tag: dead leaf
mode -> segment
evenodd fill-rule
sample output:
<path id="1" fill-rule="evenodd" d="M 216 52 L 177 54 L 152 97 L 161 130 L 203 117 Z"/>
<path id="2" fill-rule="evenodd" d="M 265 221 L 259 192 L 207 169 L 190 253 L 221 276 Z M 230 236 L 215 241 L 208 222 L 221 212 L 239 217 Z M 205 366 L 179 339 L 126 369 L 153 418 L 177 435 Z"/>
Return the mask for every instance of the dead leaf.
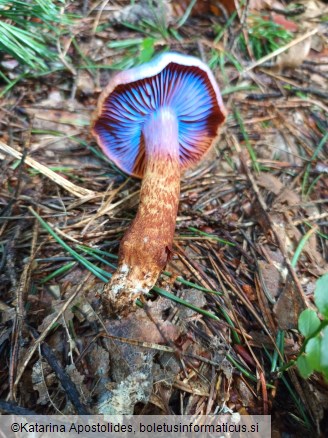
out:
<path id="1" fill-rule="evenodd" d="M 265 262 L 266 261 L 258 260 L 259 273 L 260 281 L 265 292 L 270 301 L 274 300 L 279 294 L 282 281 L 281 274 L 277 268 L 274 264 Z"/>
<path id="2" fill-rule="evenodd" d="M 218 16 L 225 12 L 230 14 L 236 10 L 234 0 L 198 0 L 192 9 L 191 14 L 193 16 L 202 16 L 206 15 L 211 14 Z M 173 2 L 173 8 L 174 14 L 179 17 L 183 16 L 190 4 L 190 0 L 181 0 L 178 2 Z"/>
<path id="3" fill-rule="evenodd" d="M 72 364 L 65 366 L 65 370 L 68 375 L 77 388 L 79 393 L 82 394 L 83 397 L 85 401 L 89 398 L 90 394 L 89 390 L 88 390 L 86 385 L 84 384 L 85 376 L 80 373 L 77 369 L 74 363 Z"/>
<path id="4" fill-rule="evenodd" d="M 205 294 L 202 292 L 198 290 L 194 289 L 186 289 L 184 292 L 186 298 L 188 302 L 200 308 L 201 308 L 205 306 L 207 302 L 206 301 Z M 186 320 L 190 318 L 196 314 L 197 312 L 189 308 L 184 305 L 177 304 L 173 304 L 179 309 L 179 316 L 180 320 Z"/>
<path id="5" fill-rule="evenodd" d="M 82 114 L 75 111 L 69 111 L 61 109 L 54 109 L 56 108 L 48 109 L 40 107 L 24 107 L 25 111 L 31 116 L 40 121 L 44 122 L 43 126 L 42 124 L 43 129 L 46 129 L 44 124 L 48 122 L 53 128 L 53 124 L 60 125 L 69 125 L 78 128 L 89 126 L 90 122 L 90 115 L 86 113 Z M 49 128 L 47 124 L 48 130 Z"/>
<path id="6" fill-rule="evenodd" d="M 147 315 L 143 309 L 137 309 L 136 312 L 129 314 L 124 320 L 114 321 L 110 321 L 108 325 L 108 332 L 112 335 L 136 340 L 142 342 L 161 344 L 166 342 L 167 338 L 173 342 L 180 335 L 181 329 L 168 321 L 163 321 L 161 314 L 160 315 L 159 303 L 155 302 L 153 306 L 149 306 L 152 319 L 157 322 L 157 323 L 160 328 L 160 332 L 157 328 L 153 321 Z M 162 300 L 166 302 L 166 308 L 170 308 L 168 300 Z"/>
<path id="7" fill-rule="evenodd" d="M 34 390 L 38 391 L 39 395 L 37 402 L 38 404 L 45 405 L 49 403 L 49 399 L 48 386 L 52 386 L 56 381 L 56 377 L 51 368 L 49 364 L 39 359 L 33 366 L 32 373 L 32 381 Z"/>
<path id="8" fill-rule="evenodd" d="M 296 287 L 293 281 L 289 276 L 287 280 L 284 288 L 274 308 L 274 313 L 276 317 L 277 323 L 280 330 L 285 330 L 294 329 L 298 327 L 298 318 L 300 314 L 306 307 L 305 298 L 300 296 Z"/>
<path id="9" fill-rule="evenodd" d="M 281 191 L 283 187 L 282 183 L 278 178 L 271 174 L 266 172 L 263 172 L 258 176 L 257 181 L 258 185 L 268 190 L 276 195 L 278 195 Z"/>
<path id="10" fill-rule="evenodd" d="M 62 93 L 57 90 L 53 90 L 49 94 L 47 98 L 33 105 L 21 105 L 25 112 L 31 117 L 33 125 L 33 129 L 44 131 L 40 134 L 33 135 L 31 139 L 30 151 L 34 152 L 40 148 L 45 149 L 47 153 L 53 152 L 59 149 L 67 149 L 70 141 L 69 137 L 76 136 L 84 129 L 89 126 L 91 114 L 90 111 L 85 111 L 85 107 L 76 100 L 65 98 Z M 47 131 L 52 131 L 56 133 L 44 133 Z"/>
<path id="11" fill-rule="evenodd" d="M 269 234 L 271 231 L 271 224 L 268 216 L 267 213 L 263 211 L 262 207 L 258 201 L 259 200 L 255 199 L 251 207 L 251 215 L 255 221 L 257 221 L 263 230 L 264 232 Z"/>
<path id="12" fill-rule="evenodd" d="M 306 58 L 308 57 L 311 46 L 312 39 L 310 37 L 293 46 L 288 50 L 284 52 L 277 57 L 277 61 L 275 67 L 276 69 L 281 70 L 285 68 L 290 68 L 294 69 L 301 65 Z"/>
<path id="13" fill-rule="evenodd" d="M 304 5 L 306 11 L 302 14 L 301 18 L 305 21 L 305 20 L 319 18 L 319 19 L 328 13 L 328 6 L 326 6 L 324 2 L 319 0 L 299 0 L 297 3 L 300 5 Z"/>
<path id="14" fill-rule="evenodd" d="M 207 384 L 200 379 L 196 382 L 198 383 L 188 382 L 184 382 L 176 380 L 173 385 L 174 387 L 179 389 L 182 391 L 192 394 L 193 396 L 208 397 L 209 397 L 209 389 L 208 384 Z"/>
<path id="15" fill-rule="evenodd" d="M 299 28 L 299 26 L 293 21 L 286 19 L 284 16 L 277 13 L 271 13 L 271 20 L 275 23 L 282 27 L 291 32 L 296 32 Z"/>
<path id="16" fill-rule="evenodd" d="M 242 379 L 238 378 L 236 381 L 236 385 L 240 396 L 240 402 L 241 400 L 243 406 L 246 407 L 251 406 L 254 402 L 254 396 L 247 385 L 246 385 Z"/>
<path id="17" fill-rule="evenodd" d="M 84 94 L 85 95 L 90 95 L 94 92 L 96 87 L 95 86 L 94 79 L 87 71 L 83 70 L 78 70 L 77 78 L 76 79 L 76 83 L 77 91 Z"/>
<path id="18" fill-rule="evenodd" d="M 106 325 L 107 332 L 114 337 L 105 339 L 110 355 L 110 375 L 114 383 L 112 388 L 108 388 L 100 395 L 98 406 L 99 412 L 128 414 L 133 413 L 135 403 L 148 401 L 151 393 L 153 378 L 153 357 L 157 350 L 150 348 L 151 344 L 166 343 L 168 339 L 173 343 L 181 333 L 181 329 L 169 321 L 162 318 L 164 310 L 170 307 L 170 301 L 160 298 L 152 305 L 148 305 L 147 311 L 151 316 L 150 318 L 144 310 L 139 308 L 120 320 L 107 320 Z"/>
<path id="19" fill-rule="evenodd" d="M 109 353 L 106 349 L 99 345 L 95 343 L 92 348 L 88 352 L 88 356 L 87 354 L 86 360 L 90 375 L 96 375 L 100 377 L 107 377 L 109 372 L 109 368 L 110 362 L 109 357 Z"/>
<path id="20" fill-rule="evenodd" d="M 268 135 L 266 141 L 266 147 L 261 148 L 260 155 L 264 158 L 272 158 L 274 155 L 278 161 L 290 163 L 290 165 L 299 166 L 303 165 L 302 161 L 298 154 L 298 145 L 293 136 L 288 136 L 288 138 L 284 135 L 277 129 L 273 133 Z"/>
<path id="21" fill-rule="evenodd" d="M 181 369 L 181 363 L 177 357 L 170 353 L 163 353 L 159 355 L 159 364 L 155 364 L 154 371 L 154 383 L 159 382 L 165 382 L 165 384 L 171 386 L 175 380 L 176 376 L 177 376 Z"/>
<path id="22" fill-rule="evenodd" d="M 7 304 L 0 300 L 0 310 L 1 320 L 2 324 L 3 324 L 8 321 L 10 321 L 14 319 L 16 314 L 16 310 L 15 307 L 11 307 L 7 305 Z"/>
<path id="23" fill-rule="evenodd" d="M 8 59 L 10 60 L 4 60 L 1 62 L 1 66 L 7 70 L 14 70 L 19 64 L 17 60 L 13 59 Z"/>
<path id="24" fill-rule="evenodd" d="M 108 390 L 104 391 L 97 405 L 97 413 L 108 415 L 132 415 L 134 411 L 134 406 L 139 402 L 144 403 L 148 402 L 152 388 L 152 375 L 139 370 L 138 372 L 134 372 L 127 376 L 126 379 L 113 387 L 113 385 L 109 385 Z"/>
<path id="25" fill-rule="evenodd" d="M 295 205 L 300 203 L 300 197 L 295 191 L 288 188 L 284 188 L 275 201 L 275 205 L 280 204 L 278 203 L 283 204 L 285 203 L 290 206 Z"/>
<path id="26" fill-rule="evenodd" d="M 319 53 L 323 51 L 326 43 L 327 43 L 323 35 L 317 35 L 319 34 L 312 36 L 311 46 L 311 50 L 313 50 Z"/>
<path id="27" fill-rule="evenodd" d="M 147 0 L 140 0 L 139 2 L 128 6 L 124 7 L 118 11 L 114 12 L 113 16 L 115 21 L 120 22 L 125 22 L 133 24 L 139 24 L 143 21 L 148 21 L 152 22 L 156 24 L 160 20 L 165 23 L 165 26 L 172 22 L 172 6 L 168 0 L 153 0 L 151 3 Z"/>

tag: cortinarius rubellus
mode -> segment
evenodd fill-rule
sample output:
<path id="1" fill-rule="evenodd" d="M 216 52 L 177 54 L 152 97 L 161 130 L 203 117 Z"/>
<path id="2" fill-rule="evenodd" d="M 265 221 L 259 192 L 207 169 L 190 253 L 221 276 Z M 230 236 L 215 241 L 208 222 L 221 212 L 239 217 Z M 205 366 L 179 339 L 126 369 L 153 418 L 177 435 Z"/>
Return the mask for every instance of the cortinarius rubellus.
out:
<path id="1" fill-rule="evenodd" d="M 136 216 L 123 238 L 120 246 L 118 268 L 112 279 L 110 287 L 112 298 L 122 293 L 135 294 L 149 291 L 154 285 L 160 273 L 165 266 L 171 253 L 179 200 L 181 172 L 199 162 L 204 155 L 216 141 L 220 127 L 225 119 L 225 111 L 219 89 L 214 77 L 208 66 L 195 57 L 172 53 L 165 53 L 144 65 L 116 74 L 100 96 L 97 112 L 93 122 L 92 131 L 104 153 L 120 168 L 128 174 L 142 179 L 139 208 Z"/>

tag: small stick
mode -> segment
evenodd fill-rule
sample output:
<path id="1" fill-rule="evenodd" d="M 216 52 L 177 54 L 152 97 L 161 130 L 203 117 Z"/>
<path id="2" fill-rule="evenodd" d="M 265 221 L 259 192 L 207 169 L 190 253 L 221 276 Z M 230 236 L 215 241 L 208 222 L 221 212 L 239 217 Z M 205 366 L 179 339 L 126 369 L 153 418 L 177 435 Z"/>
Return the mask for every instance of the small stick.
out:
<path id="1" fill-rule="evenodd" d="M 252 63 L 247 67 L 245 68 L 241 74 L 241 76 L 247 72 L 262 64 L 280 54 L 286 51 L 290 48 L 294 46 L 308 38 L 316 34 L 319 30 L 319 28 L 316 28 L 295 39 L 286 45 L 263 57 L 256 61 Z"/>
<path id="2" fill-rule="evenodd" d="M 305 12 L 306 8 L 304 6 L 300 6 L 291 10 L 287 10 L 273 7 L 271 7 L 271 11 L 276 13 L 280 15 L 288 16 L 290 17 L 299 15 Z"/>
<path id="3" fill-rule="evenodd" d="M 31 415 L 36 416 L 37 414 L 36 412 L 26 408 L 22 407 L 19 406 L 14 403 L 9 402 L 2 400 L 0 400 L 0 411 L 4 412 L 8 414 L 18 415 L 20 416 Z"/>
<path id="4" fill-rule="evenodd" d="M 25 158 L 25 163 L 31 167 L 37 170 L 71 193 L 75 196 L 81 198 L 88 196 L 97 197 L 98 193 L 78 186 L 69 181 L 47 167 L 43 165 L 37 161 L 27 156 Z M 17 151 L 1 141 L 0 142 L 0 150 L 17 159 L 22 159 L 23 154 Z"/>
<path id="5" fill-rule="evenodd" d="M 77 389 L 75 384 L 61 366 L 58 361 L 55 355 L 47 343 L 43 342 L 41 345 L 41 355 L 45 358 L 52 369 L 55 373 L 59 380 L 68 397 L 72 403 L 76 410 L 79 415 L 87 415 L 90 413 L 80 400 L 80 394 Z M 34 328 L 30 327 L 30 330 L 34 338 L 38 339 L 40 335 Z"/>

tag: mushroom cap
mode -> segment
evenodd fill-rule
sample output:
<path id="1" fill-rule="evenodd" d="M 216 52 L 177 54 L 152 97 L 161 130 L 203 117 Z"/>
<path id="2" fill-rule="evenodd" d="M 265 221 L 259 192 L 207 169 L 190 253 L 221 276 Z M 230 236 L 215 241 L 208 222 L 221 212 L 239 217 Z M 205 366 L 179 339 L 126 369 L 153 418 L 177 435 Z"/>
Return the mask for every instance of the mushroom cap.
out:
<path id="1" fill-rule="evenodd" d="M 163 108 L 168 108 L 175 113 L 178 123 L 179 160 L 182 171 L 198 162 L 210 148 L 216 140 L 219 133 L 219 129 L 225 118 L 225 111 L 219 88 L 211 71 L 207 65 L 195 57 L 174 53 L 167 52 L 155 58 L 150 62 L 134 68 L 117 73 L 111 80 L 100 96 L 96 113 L 92 125 L 92 132 L 103 151 L 118 167 L 128 174 L 141 178 L 143 177 L 147 152 L 143 134 L 143 129 L 147 120 L 157 111 Z"/>

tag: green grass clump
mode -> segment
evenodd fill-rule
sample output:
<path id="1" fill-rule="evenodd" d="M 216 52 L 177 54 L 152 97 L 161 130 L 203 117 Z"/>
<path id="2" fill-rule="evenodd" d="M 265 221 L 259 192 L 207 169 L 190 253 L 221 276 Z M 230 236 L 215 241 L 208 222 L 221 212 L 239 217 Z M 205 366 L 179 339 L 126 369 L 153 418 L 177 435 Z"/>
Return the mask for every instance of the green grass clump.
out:
<path id="1" fill-rule="evenodd" d="M 251 21 L 248 29 L 249 41 L 250 47 L 256 59 L 259 59 L 286 44 L 292 39 L 292 33 L 288 31 L 282 26 L 270 20 L 268 20 L 261 16 L 254 16 L 250 16 Z M 246 43 L 243 35 L 241 35 L 239 41 L 242 50 L 246 53 Z"/>
<path id="2" fill-rule="evenodd" d="M 56 50 L 51 50 L 51 46 L 56 47 L 56 41 L 61 30 L 61 26 L 70 24 L 70 19 L 62 13 L 60 4 L 64 7 L 64 0 L 58 0 L 56 3 L 51 0 L 36 0 L 26 1 L 14 0 L 9 2 L 6 0 L 0 0 L 0 54 L 8 54 L 24 65 L 35 71 L 44 71 L 48 70 L 47 61 L 55 61 L 58 59 Z"/>
<path id="3" fill-rule="evenodd" d="M 123 55 L 120 61 L 115 64 L 111 64 L 111 68 L 120 70 L 127 69 L 146 62 L 150 61 L 155 53 L 155 44 L 156 40 L 151 37 L 146 38 L 138 38 L 130 39 L 119 41 L 115 41 L 108 43 L 108 47 L 113 49 L 117 49 L 122 51 Z"/>

